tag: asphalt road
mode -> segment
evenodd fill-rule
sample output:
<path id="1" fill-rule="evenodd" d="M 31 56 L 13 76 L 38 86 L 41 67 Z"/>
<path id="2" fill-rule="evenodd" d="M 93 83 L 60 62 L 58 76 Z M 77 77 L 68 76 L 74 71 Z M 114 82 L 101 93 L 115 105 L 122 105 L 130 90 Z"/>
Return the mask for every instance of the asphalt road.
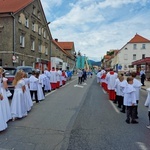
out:
<path id="1" fill-rule="evenodd" d="M 146 91 L 142 90 L 141 93 L 141 100 L 139 104 L 139 124 L 125 124 L 126 115 L 121 113 L 115 104 L 108 100 L 108 95 L 103 92 L 101 88 L 96 82 L 96 78 L 89 78 L 84 85 L 78 86 L 76 78 L 74 78 L 68 82 L 66 86 L 59 89 L 48 94 L 45 100 L 39 104 L 34 104 L 33 108 L 26 118 L 21 119 L 14 122 L 9 122 L 8 125 L 9 126 L 7 130 L 0 133 L 0 150 L 11 150 L 9 149 L 18 150 L 150 150 L 150 131 L 145 127 L 148 121 L 147 112 L 147 108 L 144 107 L 143 104 L 147 95 Z"/>

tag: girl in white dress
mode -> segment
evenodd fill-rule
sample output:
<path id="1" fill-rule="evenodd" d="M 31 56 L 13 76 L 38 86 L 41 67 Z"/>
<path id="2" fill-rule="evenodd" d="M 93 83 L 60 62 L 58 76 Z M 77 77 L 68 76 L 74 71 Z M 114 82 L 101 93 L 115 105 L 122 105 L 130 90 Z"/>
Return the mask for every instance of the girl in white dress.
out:
<path id="1" fill-rule="evenodd" d="M 11 108 L 11 112 L 13 120 L 14 122 L 15 118 L 21 118 L 27 116 L 27 111 L 26 104 L 24 96 L 25 88 L 25 81 L 24 83 L 23 76 L 25 74 L 21 71 L 17 72 L 17 73 L 13 81 L 13 85 L 15 86 L 14 94 L 12 99 Z"/>
<path id="2" fill-rule="evenodd" d="M 1 91 L 3 96 L 3 101 L 1 102 L 3 107 L 2 108 L 2 109 L 4 116 L 5 121 L 7 122 L 12 119 L 11 113 L 10 106 L 8 98 L 6 94 L 6 89 L 8 88 L 7 81 L 8 79 L 4 77 L 2 79 L 1 87 Z M 4 74 L 3 72 L 3 76 L 4 76 L 6 76 Z"/>
<path id="3" fill-rule="evenodd" d="M 29 87 L 29 78 L 27 78 L 27 74 L 25 72 L 24 74 L 25 88 L 25 92 L 24 93 L 26 105 L 27 111 L 30 111 L 32 106 L 33 106 L 33 102 L 32 101 L 30 92 Z"/>
<path id="4" fill-rule="evenodd" d="M 0 68 L 0 131 L 2 131 L 6 129 L 7 128 L 7 124 L 5 118 L 4 120 L 3 110 L 2 112 L 3 104 L 2 106 L 3 96 L 1 90 L 2 74 L 3 70 L 4 69 Z"/>
<path id="5" fill-rule="evenodd" d="M 3 97 L 1 93 L 0 95 L 0 131 L 2 131 L 6 129 L 7 128 L 7 124 L 5 118 L 4 120 L 3 110 L 2 112 L 3 104 L 2 106 Z"/>
<path id="6" fill-rule="evenodd" d="M 36 73 L 36 78 L 39 79 L 38 82 L 38 88 L 37 92 L 38 100 L 40 101 L 45 99 L 45 97 L 42 89 L 43 79 L 41 78 L 39 78 L 39 72 Z"/>

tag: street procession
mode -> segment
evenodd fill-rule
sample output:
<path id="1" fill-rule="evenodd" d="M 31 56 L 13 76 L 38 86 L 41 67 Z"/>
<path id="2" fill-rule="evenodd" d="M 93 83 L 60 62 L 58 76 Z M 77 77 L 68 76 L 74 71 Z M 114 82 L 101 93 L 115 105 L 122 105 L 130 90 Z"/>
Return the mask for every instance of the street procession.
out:
<path id="1" fill-rule="evenodd" d="M 150 47 L 150 0 L 144 0 L 60 0 L 0 0 L 0 150 L 150 150 Z"/>

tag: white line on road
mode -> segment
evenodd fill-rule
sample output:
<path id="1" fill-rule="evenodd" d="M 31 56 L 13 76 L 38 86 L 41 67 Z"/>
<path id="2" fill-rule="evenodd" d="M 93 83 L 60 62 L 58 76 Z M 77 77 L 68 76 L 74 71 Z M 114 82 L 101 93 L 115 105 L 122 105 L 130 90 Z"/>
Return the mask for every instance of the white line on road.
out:
<path id="1" fill-rule="evenodd" d="M 74 87 L 78 87 L 83 88 L 83 86 L 79 85 L 74 85 Z"/>
<path id="2" fill-rule="evenodd" d="M 103 89 L 102 89 L 105 94 L 108 93 Z"/>
<path id="3" fill-rule="evenodd" d="M 116 107 L 114 104 L 110 99 L 109 101 L 110 103 L 113 107 L 115 111 L 119 114 L 120 112 Z"/>
<path id="4" fill-rule="evenodd" d="M 148 150 L 148 149 L 144 143 L 140 142 L 136 142 L 136 143 L 139 147 L 141 150 Z"/>

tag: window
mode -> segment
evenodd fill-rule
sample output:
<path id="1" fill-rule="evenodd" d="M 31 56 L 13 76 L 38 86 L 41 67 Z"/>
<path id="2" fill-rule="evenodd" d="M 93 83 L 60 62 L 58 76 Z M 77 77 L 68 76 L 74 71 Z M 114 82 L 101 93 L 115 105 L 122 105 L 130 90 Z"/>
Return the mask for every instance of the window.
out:
<path id="1" fill-rule="evenodd" d="M 25 26 L 29 28 L 29 19 L 27 18 L 25 18 Z"/>
<path id="2" fill-rule="evenodd" d="M 33 50 L 34 52 L 35 48 L 35 40 L 33 39 L 31 39 L 31 50 Z"/>
<path id="3" fill-rule="evenodd" d="M 44 38 L 46 38 L 46 31 L 44 29 Z"/>
<path id="4" fill-rule="evenodd" d="M 18 18 L 18 22 L 21 23 L 22 23 L 21 20 L 21 16 L 19 14 Z"/>
<path id="5" fill-rule="evenodd" d="M 33 21 L 32 26 L 32 31 L 35 31 L 35 23 Z"/>
<path id="6" fill-rule="evenodd" d="M 137 44 L 133 44 L 133 49 L 137 49 Z"/>
<path id="7" fill-rule="evenodd" d="M 145 57 L 145 54 L 142 54 L 142 59 L 146 58 Z"/>
<path id="8" fill-rule="evenodd" d="M 38 34 L 41 35 L 41 27 L 38 27 Z"/>
<path id="9" fill-rule="evenodd" d="M 24 35 L 20 35 L 20 47 L 25 47 L 25 39 Z"/>
<path id="10" fill-rule="evenodd" d="M 136 54 L 133 54 L 133 60 L 136 60 Z"/>
<path id="11" fill-rule="evenodd" d="M 34 5 L 33 8 L 33 14 L 36 15 L 36 9 Z"/>
<path id="12" fill-rule="evenodd" d="M 144 44 L 142 44 L 142 49 L 146 49 L 146 45 Z"/>
<path id="13" fill-rule="evenodd" d="M 41 41 L 39 41 L 38 48 L 39 53 L 41 53 L 41 49 L 42 45 L 41 47 Z"/>
<path id="14" fill-rule="evenodd" d="M 45 50 L 45 55 L 48 55 L 48 47 L 46 45 Z"/>
<path id="15" fill-rule="evenodd" d="M 41 17 L 40 12 L 40 10 L 39 12 L 38 10 L 37 15 L 40 20 L 40 15 Z"/>
<path id="16" fill-rule="evenodd" d="M 127 60 L 128 59 L 128 55 L 126 54 L 124 54 L 124 60 Z"/>

